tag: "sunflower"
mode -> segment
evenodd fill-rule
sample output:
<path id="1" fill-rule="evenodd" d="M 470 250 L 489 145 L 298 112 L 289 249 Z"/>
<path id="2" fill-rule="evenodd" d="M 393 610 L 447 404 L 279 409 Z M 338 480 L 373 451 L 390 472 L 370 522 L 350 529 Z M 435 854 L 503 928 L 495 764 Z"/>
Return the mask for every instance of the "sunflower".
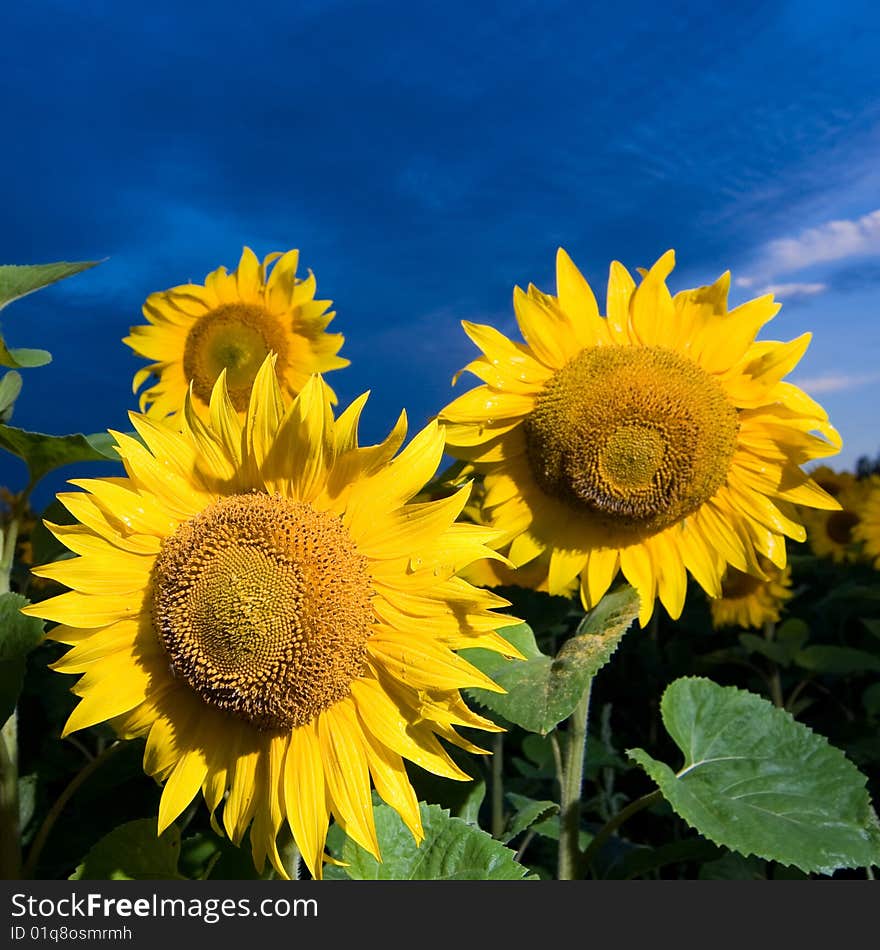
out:
<path id="1" fill-rule="evenodd" d="M 866 483 L 857 480 L 854 474 L 847 472 L 838 472 L 824 464 L 811 471 L 812 479 L 841 504 L 840 510 L 828 512 L 805 508 L 799 510 L 799 515 L 805 527 L 811 551 L 818 557 L 828 558 L 837 563 L 853 562 L 858 559 L 858 551 L 854 539 L 854 531 L 860 520 L 859 511 Z"/>
<path id="2" fill-rule="evenodd" d="M 865 485 L 865 493 L 858 510 L 859 521 L 853 530 L 853 538 L 862 545 L 861 552 L 862 556 L 873 562 L 874 567 L 880 571 L 880 477 L 872 476 L 861 483 Z"/>
<path id="3" fill-rule="evenodd" d="M 439 415 L 447 427 L 448 451 L 485 474 L 485 508 L 508 558 L 517 568 L 549 553 L 549 592 L 558 593 L 577 577 L 584 607 L 594 607 L 620 571 L 641 595 L 640 624 L 648 622 L 657 596 L 674 619 L 682 613 L 688 570 L 710 597 L 719 597 L 726 564 L 761 577 L 757 556 L 763 554 L 780 568 L 786 564 L 785 537 L 804 539 L 804 528 L 795 519 L 795 504 L 835 510 L 840 505 L 801 470 L 803 462 L 836 453 L 842 443 L 821 406 L 783 378 L 798 362 L 810 341 L 810 333 L 788 343 L 754 341 L 755 334 L 780 308 L 770 294 L 727 311 L 728 272 L 714 284 L 670 295 L 665 282 L 675 263 L 670 250 L 637 283 L 617 261 L 611 265 L 606 317 L 600 316 L 592 289 L 562 249 L 557 254 L 557 298 L 530 287 L 514 290 L 514 309 L 525 343 L 514 342 L 492 327 L 464 322 L 465 332 L 484 353 L 465 368 L 485 382 L 451 402 Z"/>
<path id="4" fill-rule="evenodd" d="M 301 390 L 311 375 L 347 366 L 350 361 L 336 355 L 344 341 L 343 335 L 324 332 L 336 313 L 326 311 L 331 301 L 315 299 L 316 281 L 311 271 L 306 279 L 297 278 L 298 250 L 266 255 L 261 265 L 251 249 L 245 246 L 237 269 L 229 275 L 223 266 L 206 276 L 204 285 L 189 283 L 149 295 L 142 309 L 148 325 L 135 326 L 123 341 L 142 357 L 156 361 L 136 373 L 132 386 L 135 394 L 151 376 L 157 381 L 139 395 L 140 409 L 155 417 L 179 413 L 191 381 L 194 407 L 205 419 L 214 382 L 225 368 L 229 398 L 240 416 L 244 415 L 256 374 L 268 353 L 276 353 L 276 371 L 282 391 L 291 397 Z"/>
<path id="5" fill-rule="evenodd" d="M 790 565 L 781 569 L 763 557 L 760 564 L 767 574 L 763 579 L 728 566 L 722 579 L 722 596 L 709 601 L 713 626 L 717 628 L 729 626 L 763 628 L 766 623 L 776 623 L 784 606 L 792 597 Z"/>
<path id="6" fill-rule="evenodd" d="M 434 503 L 408 503 L 440 463 L 444 431 L 433 421 L 393 458 L 406 434 L 405 414 L 382 444 L 360 448 L 356 428 L 366 394 L 335 419 L 318 375 L 285 407 L 271 355 L 257 374 L 245 419 L 241 422 L 221 374 L 211 394 L 209 420 L 204 423 L 187 397 L 180 429 L 167 420 L 131 413 L 132 423 L 143 441 L 113 432 L 128 477 L 74 480 L 81 490 L 57 496 L 79 522 L 73 526 L 47 525 L 76 556 L 34 570 L 72 589 L 26 608 L 27 613 L 55 622 L 50 637 L 73 646 L 55 666 L 61 672 L 83 674 L 72 689 L 81 698 L 65 726 L 65 734 L 108 720 L 123 739 L 146 735 L 144 770 L 164 785 L 157 819 L 160 834 L 201 791 L 217 831 L 219 806 L 226 835 L 238 845 L 248 827 L 255 865 L 261 869 L 267 856 L 280 875 L 285 873 L 276 840 L 285 819 L 313 877 L 321 877 L 324 842 L 331 815 L 351 838 L 378 857 L 370 786 L 398 812 L 417 840 L 422 836 L 418 805 L 403 760 L 450 779 L 467 780 L 439 740 L 479 753 L 457 728 L 498 729 L 464 705 L 460 688 L 501 689 L 455 652 L 473 646 L 518 655 L 494 630 L 517 621 L 494 611 L 508 602 L 459 578 L 462 566 L 490 555 L 491 530 L 455 522 L 468 497 L 469 485 Z"/>

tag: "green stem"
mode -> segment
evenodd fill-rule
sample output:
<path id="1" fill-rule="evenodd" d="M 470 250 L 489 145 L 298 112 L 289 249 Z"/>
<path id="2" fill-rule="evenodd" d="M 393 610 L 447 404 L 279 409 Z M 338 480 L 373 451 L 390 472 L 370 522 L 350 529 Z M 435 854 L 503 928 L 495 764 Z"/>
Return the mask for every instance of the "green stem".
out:
<path id="1" fill-rule="evenodd" d="M 19 828 L 19 809 L 17 751 L 17 714 L 15 709 L 0 732 L 0 879 L 13 880 L 20 878 L 21 854 Z"/>
<path id="2" fill-rule="evenodd" d="M 502 835 L 505 825 L 504 802 L 503 748 L 503 733 L 497 733 L 493 739 L 492 773 L 491 828 L 493 837 L 498 838 Z"/>
<path id="3" fill-rule="evenodd" d="M 21 867 L 21 854 L 19 821 L 17 709 L 14 709 L 0 731 L 0 879 L 18 879 Z M 9 512 L 9 519 L 0 544 L 0 594 L 9 592 L 21 517 L 25 507 L 28 492 L 26 491 L 14 499 Z"/>
<path id="4" fill-rule="evenodd" d="M 288 877 L 292 880 L 300 880 L 300 870 L 301 852 L 292 835 L 290 835 L 288 840 L 283 843 L 278 850 Z"/>
<path id="5" fill-rule="evenodd" d="M 610 836 L 630 817 L 640 811 L 662 800 L 662 792 L 658 789 L 653 792 L 645 795 L 632 802 L 611 819 L 599 830 L 581 856 L 579 862 L 579 868 L 582 878 L 586 876 L 592 862 Z"/>
<path id="6" fill-rule="evenodd" d="M 561 788 L 560 803 L 560 834 L 557 876 L 559 880 L 576 880 L 580 852 L 579 843 L 581 812 L 581 801 L 592 678 L 568 721 L 566 754 L 560 781 Z"/>
<path id="7" fill-rule="evenodd" d="M 19 530 L 19 519 L 17 511 L 13 510 L 9 523 L 6 528 L 3 538 L 2 549 L 2 555 L 0 555 L 0 593 L 9 592 L 11 584 L 11 576 Z"/>
<path id="8" fill-rule="evenodd" d="M 777 708 L 785 708 L 785 702 L 781 682 L 781 678 L 779 668 L 776 663 L 772 663 L 772 668 L 767 680 L 772 701 Z M 776 624 L 772 621 L 767 621 L 764 625 L 764 635 L 765 639 L 772 642 L 775 638 Z"/>
<path id="9" fill-rule="evenodd" d="M 49 834 L 67 803 L 81 785 L 125 744 L 120 741 L 116 741 L 96 757 L 87 763 L 71 780 L 55 801 L 42 823 L 31 845 L 22 873 L 22 879 L 31 879 L 39 858 Z"/>

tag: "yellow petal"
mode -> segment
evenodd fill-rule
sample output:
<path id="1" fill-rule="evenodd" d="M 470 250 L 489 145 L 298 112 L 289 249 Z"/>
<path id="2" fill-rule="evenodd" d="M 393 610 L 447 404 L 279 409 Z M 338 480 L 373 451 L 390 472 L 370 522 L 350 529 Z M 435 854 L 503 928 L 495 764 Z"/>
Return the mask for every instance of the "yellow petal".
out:
<path id="1" fill-rule="evenodd" d="M 200 790 L 207 772 L 207 765 L 203 751 L 199 749 L 194 749 L 184 754 L 178 762 L 166 783 L 160 801 L 158 819 L 158 833 L 161 834 L 185 809 Z"/>
<path id="2" fill-rule="evenodd" d="M 314 879 L 321 879 L 323 863 L 322 859 L 329 821 L 329 813 L 326 797 L 323 765 L 315 721 L 296 728 L 292 732 L 285 762 L 284 783 L 284 806 L 293 835 L 309 870 Z"/>
<path id="3" fill-rule="evenodd" d="M 573 328 L 577 342 L 581 348 L 607 344 L 611 342 L 606 321 L 600 317 L 597 301 L 589 284 L 564 249 L 559 247 L 556 258 L 556 267 L 557 289 L 560 306 L 569 318 Z"/>
<path id="4" fill-rule="evenodd" d="M 378 859 L 379 847 L 374 823 L 368 766 L 361 729 L 351 700 L 346 698 L 320 713 L 317 724 L 318 738 L 325 774 L 326 786 L 333 810 L 345 833 Z"/>

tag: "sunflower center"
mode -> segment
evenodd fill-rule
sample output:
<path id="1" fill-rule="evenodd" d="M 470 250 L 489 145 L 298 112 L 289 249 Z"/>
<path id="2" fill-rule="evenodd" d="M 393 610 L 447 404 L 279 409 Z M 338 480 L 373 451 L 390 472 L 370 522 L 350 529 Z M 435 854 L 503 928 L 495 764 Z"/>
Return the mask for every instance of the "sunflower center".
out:
<path id="1" fill-rule="evenodd" d="M 242 718 L 262 730 L 286 730 L 302 725 L 348 694 L 351 681 L 361 675 L 373 616 L 370 602 L 372 586 L 365 562 L 339 519 L 302 503 L 257 493 L 224 497 L 181 526 L 164 542 L 156 564 L 153 591 L 153 617 L 175 675 L 180 677 L 209 704 Z"/>
<path id="2" fill-rule="evenodd" d="M 654 532 L 663 530 L 699 508 L 724 484 L 736 444 L 738 427 L 737 414 L 719 383 L 699 366 L 671 350 L 659 347 L 608 346 L 584 349 L 548 381 L 524 423 L 528 462 L 541 490 L 610 527 Z"/>
<path id="3" fill-rule="evenodd" d="M 826 531 L 830 539 L 834 542 L 841 545 L 848 545 L 853 541 L 852 530 L 860 521 L 859 517 L 851 511 L 841 510 L 830 513 L 826 521 Z"/>
<path id="4" fill-rule="evenodd" d="M 204 315 L 194 324 L 187 337 L 184 351 L 183 366 L 185 377 L 193 382 L 193 391 L 204 403 L 209 402 L 213 386 L 221 371 L 225 369 L 230 399 L 238 411 L 246 410 L 255 377 L 267 355 L 271 352 L 279 354 L 276 369 L 280 373 L 286 350 L 286 342 L 282 329 L 271 315 L 260 306 L 242 303 L 223 304 Z"/>

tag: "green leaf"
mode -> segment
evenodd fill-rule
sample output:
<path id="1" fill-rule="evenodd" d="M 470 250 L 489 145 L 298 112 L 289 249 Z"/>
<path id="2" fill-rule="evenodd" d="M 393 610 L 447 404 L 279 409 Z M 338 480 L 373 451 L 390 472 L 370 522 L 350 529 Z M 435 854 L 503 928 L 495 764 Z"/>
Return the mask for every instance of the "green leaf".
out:
<path id="1" fill-rule="evenodd" d="M 729 852 L 718 859 L 704 863 L 699 872 L 699 880 L 767 880 L 766 865 L 761 860 L 753 856 L 745 857 L 734 852 Z"/>
<path id="2" fill-rule="evenodd" d="M 880 638 L 880 619 L 870 618 L 862 618 L 862 622 L 869 631 L 875 636 Z"/>
<path id="3" fill-rule="evenodd" d="M 805 669 L 821 673 L 848 674 L 880 671 L 880 656 L 872 653 L 854 648 L 829 645 L 813 645 L 797 652 L 795 658 L 796 664 Z"/>
<path id="4" fill-rule="evenodd" d="M 76 434 L 59 436 L 30 432 L 0 423 L 0 446 L 26 462 L 33 484 L 54 469 L 71 463 L 110 460 L 119 461 L 119 456 L 113 448 L 114 442 L 109 433 L 98 433 L 91 435 Z"/>
<path id="5" fill-rule="evenodd" d="M 20 393 L 22 386 L 22 379 L 21 375 L 13 370 L 5 374 L 2 380 L 0 380 L 0 423 L 8 422 L 12 415 L 14 404 Z"/>
<path id="6" fill-rule="evenodd" d="M 5 723 L 14 711 L 23 687 L 26 668 L 26 656 L 20 656 L 13 659 L 0 662 L 0 723 Z"/>
<path id="7" fill-rule="evenodd" d="M 627 752 L 657 782 L 663 795 L 680 817 L 711 841 L 741 853 L 793 865 L 804 871 L 830 874 L 839 868 L 865 867 L 880 861 L 880 829 L 865 786 L 866 779 L 839 749 L 761 697 L 734 687 L 722 687 L 704 678 L 684 677 L 669 684 L 660 705 L 665 727 L 686 758 L 683 767 L 677 773 L 639 748 Z"/>
<path id="8" fill-rule="evenodd" d="M 16 592 L 7 592 L 0 595 L 0 661 L 12 660 L 26 655 L 43 640 L 44 621 L 21 613 L 21 608 L 29 604 L 28 598 Z"/>
<path id="9" fill-rule="evenodd" d="M 41 349 L 21 348 L 9 349 L 0 335 L 0 365 L 15 369 L 24 368 L 35 368 L 46 365 L 52 361 L 52 357 L 49 352 Z"/>
<path id="10" fill-rule="evenodd" d="M 96 266 L 101 261 L 86 261 L 84 262 L 56 262 L 38 265 L 0 265 L 0 310 L 11 302 L 37 290 Z"/>
<path id="11" fill-rule="evenodd" d="M 501 842 L 507 843 L 518 835 L 527 830 L 537 823 L 545 820 L 558 813 L 559 807 L 557 803 L 548 800 L 540 801 L 533 800 L 520 796 L 513 796 L 507 795 L 508 799 L 515 804 L 516 810 L 508 819 L 506 828 L 500 837 Z"/>
<path id="12" fill-rule="evenodd" d="M 133 820 L 119 826 L 98 841 L 91 849 L 69 879 L 77 880 L 185 880 L 177 870 L 181 847 L 180 830 L 174 824 L 158 837 L 156 818 Z"/>
<path id="13" fill-rule="evenodd" d="M 503 629 L 499 632 L 521 650 L 526 660 L 509 660 L 484 650 L 462 650 L 461 655 L 507 690 L 504 694 L 478 689 L 468 689 L 468 695 L 485 707 L 527 730 L 545 735 L 571 715 L 591 680 L 610 658 L 638 613 L 638 596 L 633 588 L 624 586 L 604 596 L 599 604 L 584 617 L 575 634 L 564 643 L 554 659 L 538 650 L 532 630 L 525 625 Z"/>
<path id="14" fill-rule="evenodd" d="M 341 848 L 341 859 L 349 865 L 343 869 L 348 878 L 359 880 L 523 880 L 529 870 L 516 862 L 512 851 L 480 829 L 458 818 L 451 817 L 448 811 L 437 806 L 420 803 L 420 811 L 425 837 L 419 846 L 397 813 L 387 805 L 378 805 L 374 810 L 377 834 L 382 858 L 381 863 L 348 837 Z"/>
<path id="15" fill-rule="evenodd" d="M 601 869 L 603 878 L 623 880 L 649 876 L 662 868 L 676 864 L 697 864 L 717 858 L 723 852 L 717 846 L 703 838 L 696 836 L 667 842 L 656 847 L 636 846 L 617 855 L 609 862 L 608 866 Z"/>
<path id="16" fill-rule="evenodd" d="M 776 642 L 751 633 L 742 633 L 738 638 L 745 651 L 757 653 L 782 666 L 787 666 L 791 661 L 791 657 L 785 645 Z"/>

